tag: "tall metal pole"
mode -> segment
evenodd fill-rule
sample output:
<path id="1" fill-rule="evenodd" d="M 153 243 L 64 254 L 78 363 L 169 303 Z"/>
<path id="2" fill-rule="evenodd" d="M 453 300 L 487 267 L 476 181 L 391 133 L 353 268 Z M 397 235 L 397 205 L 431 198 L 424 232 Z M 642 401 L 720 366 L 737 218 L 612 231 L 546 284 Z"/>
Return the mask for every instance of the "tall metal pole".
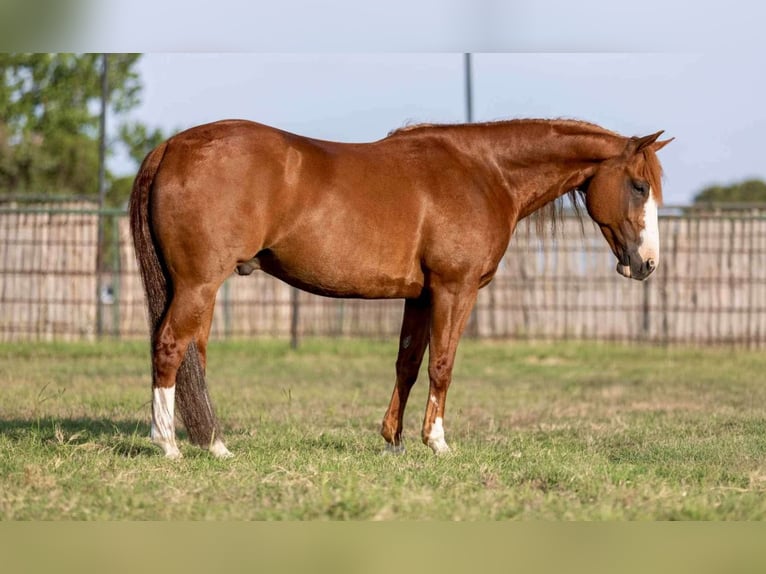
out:
<path id="1" fill-rule="evenodd" d="M 473 97 L 472 74 L 472 57 L 471 53 L 464 53 L 464 73 L 465 95 L 465 115 L 467 123 L 473 123 Z M 466 332 L 469 336 L 476 337 L 479 335 L 479 320 L 477 307 L 475 303 L 470 316 L 469 321 L 466 327 Z"/>
<path id="2" fill-rule="evenodd" d="M 471 53 L 464 53 L 464 66 L 465 88 L 466 123 L 470 123 L 473 122 L 473 101 L 472 78 L 472 57 Z"/>
<path id="3" fill-rule="evenodd" d="M 105 206 L 106 184 L 106 172 L 105 168 L 106 152 L 106 116 L 108 104 L 108 59 L 107 54 L 101 54 L 101 104 L 99 126 L 98 191 L 98 203 L 99 207 L 98 224 L 96 274 L 96 294 L 97 300 L 96 315 L 96 331 L 99 338 L 103 335 L 104 328 L 103 321 L 104 315 L 102 295 L 104 252 L 103 254 L 105 234 L 103 210 Z"/>
<path id="4" fill-rule="evenodd" d="M 108 58 L 107 54 L 101 54 L 101 103 L 99 127 L 99 155 L 98 178 L 99 208 L 104 208 L 106 190 L 105 171 L 106 147 L 106 115 L 107 111 L 109 94 L 108 87 Z"/>

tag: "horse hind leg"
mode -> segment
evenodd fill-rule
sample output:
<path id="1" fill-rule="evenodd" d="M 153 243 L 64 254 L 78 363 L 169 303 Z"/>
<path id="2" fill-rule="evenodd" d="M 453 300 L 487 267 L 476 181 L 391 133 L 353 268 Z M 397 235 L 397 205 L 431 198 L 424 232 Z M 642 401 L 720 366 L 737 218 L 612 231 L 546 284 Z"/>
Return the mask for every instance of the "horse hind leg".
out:
<path id="1" fill-rule="evenodd" d="M 216 289 L 201 287 L 194 289 L 177 289 L 165 316 L 153 337 L 152 354 L 153 377 L 151 438 L 163 451 L 167 458 L 181 458 L 181 453 L 176 444 L 174 411 L 176 395 L 176 378 L 189 345 L 199 332 L 201 319 L 206 316 L 206 310 L 214 301 Z"/>
<path id="2" fill-rule="evenodd" d="M 430 323 L 430 308 L 428 298 L 424 296 L 419 299 L 408 299 L 405 303 L 396 368 L 396 381 L 388 408 L 381 426 L 381 434 L 386 441 L 386 451 L 393 453 L 402 453 L 405 449 L 402 440 L 403 418 L 407 401 L 412 387 L 416 381 L 428 342 Z"/>
<path id="3" fill-rule="evenodd" d="M 202 441 L 202 446 L 206 446 L 213 456 L 223 459 L 233 457 L 233 454 L 228 450 L 223 441 L 222 435 L 218 424 L 213 413 L 212 403 L 209 396 L 207 385 L 204 385 L 200 392 L 194 395 L 198 404 L 192 406 L 197 409 L 207 409 L 212 421 L 213 428 L 206 433 L 208 437 L 206 441 Z M 207 351 L 207 345 L 211 329 L 215 305 L 214 297 L 211 304 L 206 307 L 195 341 L 200 363 L 204 378 L 206 379 Z"/>

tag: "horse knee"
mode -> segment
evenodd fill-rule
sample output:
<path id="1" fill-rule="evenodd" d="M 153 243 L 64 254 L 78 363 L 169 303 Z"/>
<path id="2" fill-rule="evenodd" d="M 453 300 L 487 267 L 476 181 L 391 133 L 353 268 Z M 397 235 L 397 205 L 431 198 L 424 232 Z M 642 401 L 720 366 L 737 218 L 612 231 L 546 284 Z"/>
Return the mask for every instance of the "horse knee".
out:
<path id="1" fill-rule="evenodd" d="M 444 358 L 438 358 L 429 364 L 428 372 L 431 383 L 438 388 L 444 388 L 448 386 L 451 379 L 452 369 L 452 362 Z"/>

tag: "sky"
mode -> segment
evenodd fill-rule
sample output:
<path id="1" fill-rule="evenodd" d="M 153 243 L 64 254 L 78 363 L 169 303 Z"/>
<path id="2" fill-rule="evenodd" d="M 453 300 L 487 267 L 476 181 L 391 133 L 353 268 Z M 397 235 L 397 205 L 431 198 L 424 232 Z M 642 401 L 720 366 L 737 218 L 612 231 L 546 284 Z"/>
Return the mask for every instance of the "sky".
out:
<path id="1" fill-rule="evenodd" d="M 415 2 L 364 3 L 344 0 L 259 2 L 220 0 L 214 10 L 200 10 L 201 0 L 103 1 L 98 10 L 99 25 L 88 41 L 91 51 L 144 51 L 139 67 L 144 89 L 141 103 L 131 117 L 169 132 L 224 118 L 246 118 L 312 137 L 342 141 L 372 141 L 405 124 L 424 122 L 460 122 L 466 119 L 463 52 L 472 52 L 473 118 L 478 121 L 532 117 L 585 119 L 626 135 L 644 135 L 661 129 L 676 140 L 659 154 L 665 170 L 664 194 L 666 204 L 685 205 L 706 185 L 731 183 L 752 177 L 766 179 L 766 72 L 758 22 L 766 21 L 766 7 L 760 3 L 687 1 L 606 2 L 601 0 L 523 2 L 422 0 Z M 136 169 L 120 156 L 111 161 L 116 172 Z"/>

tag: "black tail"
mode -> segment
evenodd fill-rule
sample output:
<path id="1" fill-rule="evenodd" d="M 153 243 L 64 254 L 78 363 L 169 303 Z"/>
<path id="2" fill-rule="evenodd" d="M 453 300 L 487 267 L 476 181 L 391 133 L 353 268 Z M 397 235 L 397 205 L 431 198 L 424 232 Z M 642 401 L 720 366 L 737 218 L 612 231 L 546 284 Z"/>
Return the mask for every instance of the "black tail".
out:
<path id="1" fill-rule="evenodd" d="M 156 174 L 162 161 L 167 145 L 166 141 L 150 152 L 144 160 L 134 182 L 129 204 L 130 222 L 135 252 L 145 290 L 148 310 L 152 350 L 154 347 L 157 331 L 169 305 L 171 285 L 152 233 L 149 210 L 150 196 Z M 193 341 L 187 349 L 176 378 L 176 404 L 192 443 L 205 447 L 209 446 L 216 437 L 220 437 L 219 426 L 209 399 L 207 388 L 196 345 Z"/>

